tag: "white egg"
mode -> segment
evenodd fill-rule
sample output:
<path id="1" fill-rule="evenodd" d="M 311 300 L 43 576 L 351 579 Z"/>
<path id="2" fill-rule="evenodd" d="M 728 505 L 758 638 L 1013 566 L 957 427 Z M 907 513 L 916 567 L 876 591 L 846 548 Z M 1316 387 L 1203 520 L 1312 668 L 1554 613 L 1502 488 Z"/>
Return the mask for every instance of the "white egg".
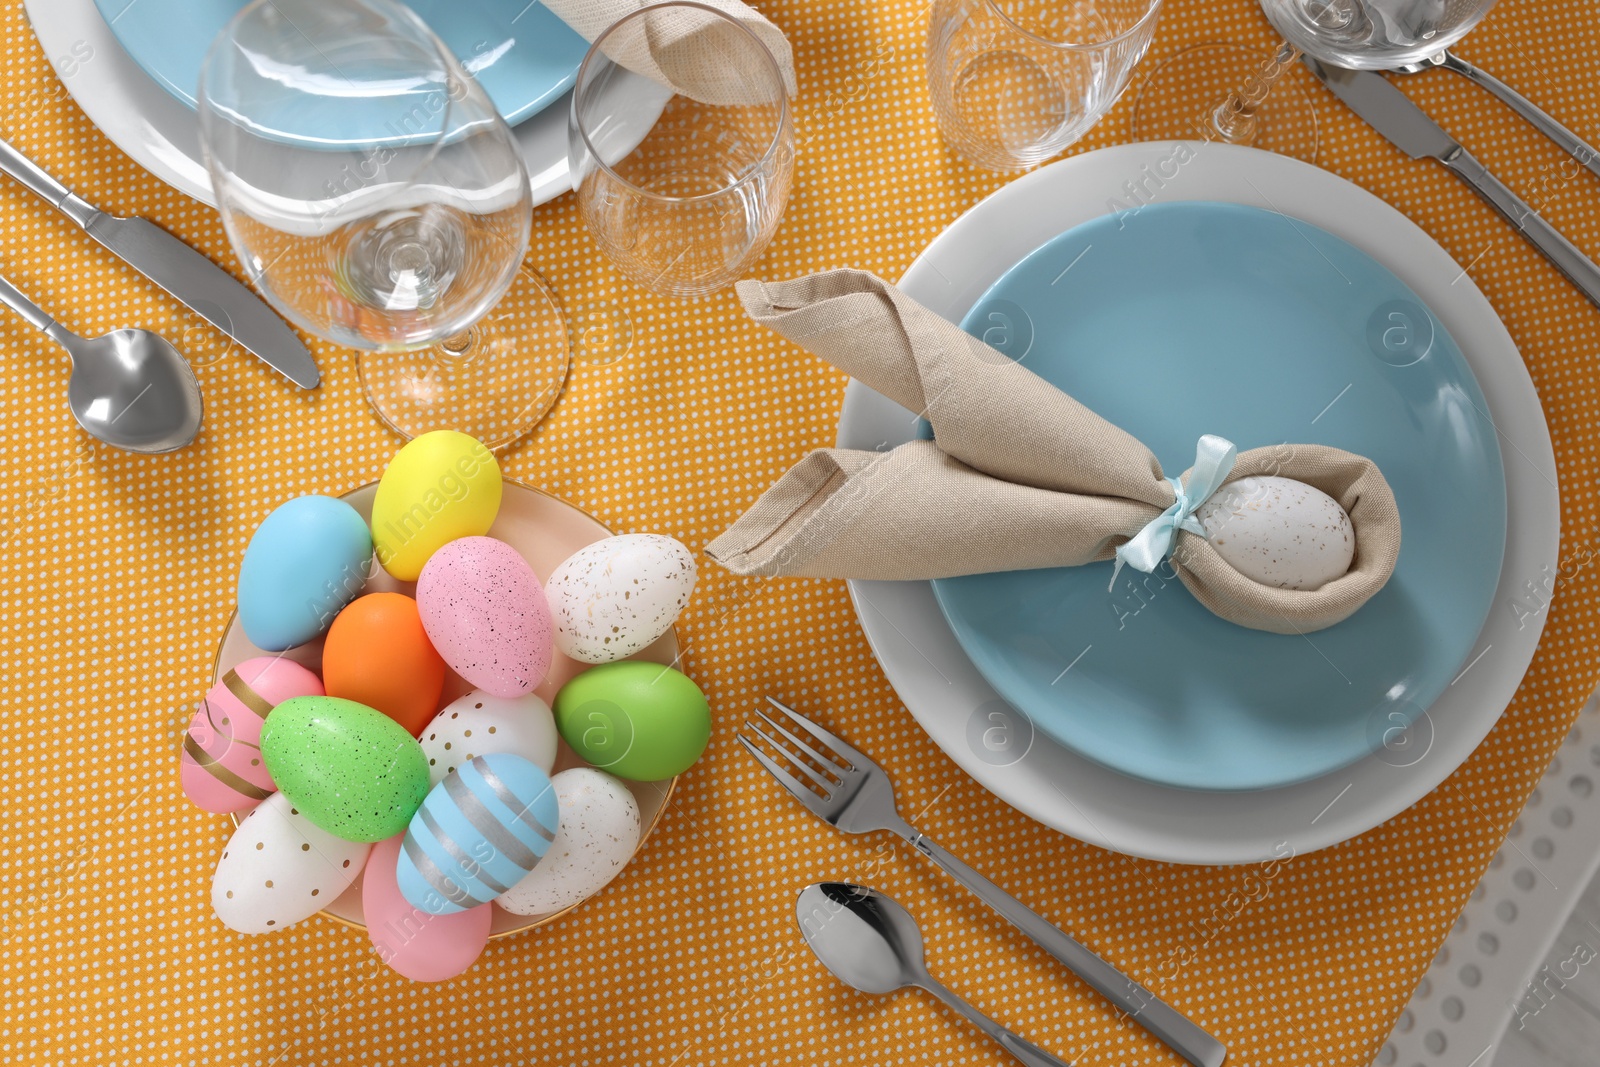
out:
<path id="1" fill-rule="evenodd" d="M 1355 554 L 1355 535 L 1350 519 L 1338 502 L 1315 487 L 1293 479 L 1274 476 L 1247 476 L 1226 484 L 1195 512 L 1216 552 L 1240 573 L 1264 585 L 1299 590 L 1314 590 L 1348 572 Z"/>
<path id="2" fill-rule="evenodd" d="M 594 768 L 580 767 L 559 772 L 552 779 L 561 816 L 555 838 L 536 868 L 496 901 L 505 910 L 522 915 L 546 914 L 577 904 L 603 889 L 626 866 L 638 845 L 641 829 L 640 809 L 626 786 L 618 779 Z"/>
<path id="3" fill-rule="evenodd" d="M 555 627 L 555 644 L 561 652 L 571 658 L 590 663 L 603 663 L 623 659 L 643 649 L 667 632 L 688 601 L 696 581 L 696 564 L 687 547 L 672 538 L 649 533 L 607 538 L 582 548 L 554 570 L 545 588 Z"/>
<path id="4" fill-rule="evenodd" d="M 535 694 L 501 699 L 478 689 L 458 699 L 437 714 L 423 730 L 419 739 L 429 764 L 430 786 L 438 785 L 449 773 L 478 755 L 508 753 L 520 756 L 535 764 L 547 774 L 552 770 L 557 754 L 558 734 L 551 708 Z"/>
<path id="5" fill-rule="evenodd" d="M 243 817 L 218 861 L 212 884 L 212 905 L 220 921 L 232 930 L 250 935 L 280 931 L 309 917 L 333 901 L 351 885 L 363 869 L 373 845 L 346 841 L 321 830 L 292 807 L 284 794 L 276 792 Z"/>

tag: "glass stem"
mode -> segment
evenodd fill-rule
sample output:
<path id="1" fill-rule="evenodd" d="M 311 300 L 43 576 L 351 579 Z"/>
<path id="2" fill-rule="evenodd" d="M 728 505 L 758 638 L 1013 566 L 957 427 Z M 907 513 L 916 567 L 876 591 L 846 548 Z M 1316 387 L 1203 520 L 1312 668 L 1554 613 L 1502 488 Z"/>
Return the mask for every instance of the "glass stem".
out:
<path id="1" fill-rule="evenodd" d="M 475 341 L 475 333 L 471 327 L 437 342 L 437 347 L 450 357 L 461 357 L 470 351 Z"/>
<path id="2" fill-rule="evenodd" d="M 1259 135 L 1260 125 L 1259 113 L 1276 82 L 1302 54 L 1301 50 L 1288 42 L 1284 42 L 1269 62 L 1248 76 L 1244 85 L 1238 87 L 1213 109 L 1210 118 L 1210 132 L 1228 144 L 1254 145 Z"/>

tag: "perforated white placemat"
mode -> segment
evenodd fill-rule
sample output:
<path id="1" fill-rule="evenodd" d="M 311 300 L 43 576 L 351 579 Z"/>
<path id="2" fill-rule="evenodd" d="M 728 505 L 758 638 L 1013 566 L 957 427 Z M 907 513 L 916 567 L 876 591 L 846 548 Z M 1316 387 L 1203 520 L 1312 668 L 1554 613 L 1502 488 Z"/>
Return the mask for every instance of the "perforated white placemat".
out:
<path id="1" fill-rule="evenodd" d="M 1376 1058 L 1377 1067 L 1488 1067 L 1516 1018 L 1536 1014 L 1559 987 L 1560 976 L 1540 972 L 1555 939 L 1600 863 L 1600 694 L 1588 702 L 1483 877 Z"/>

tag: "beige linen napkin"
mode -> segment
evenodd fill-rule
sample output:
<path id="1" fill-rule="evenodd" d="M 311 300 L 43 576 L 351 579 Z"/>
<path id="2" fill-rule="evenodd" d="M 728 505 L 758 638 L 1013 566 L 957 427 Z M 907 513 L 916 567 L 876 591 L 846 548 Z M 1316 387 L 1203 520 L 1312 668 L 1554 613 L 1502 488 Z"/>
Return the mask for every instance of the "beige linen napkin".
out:
<path id="1" fill-rule="evenodd" d="M 747 100 L 748 86 L 720 59 L 727 46 L 723 37 L 731 28 L 707 12 L 679 7 L 650 13 L 646 35 L 635 35 L 618 47 L 606 47 L 606 54 L 621 66 L 651 78 L 688 97 L 710 105 L 734 105 L 763 102 Z M 651 5 L 652 0 L 542 0 L 547 8 L 591 43 L 622 18 Z M 791 46 L 779 28 L 741 0 L 697 0 L 701 4 L 730 16 L 756 35 L 777 62 L 790 98 L 798 92 Z"/>
<path id="2" fill-rule="evenodd" d="M 929 419 L 937 440 L 909 442 L 887 452 L 819 449 L 798 463 L 705 551 L 712 559 L 738 574 L 917 580 L 985 572 L 1077 565 L 1112 558 L 1116 549 L 1172 505 L 1176 496 L 1152 453 L 1134 438 L 1029 371 L 868 273 L 838 269 L 781 283 L 740 282 L 737 289 L 749 315 L 908 409 Z M 1227 479 L 1279 474 L 1311 484 L 1337 500 L 1350 516 L 1357 542 L 1350 572 L 1313 591 L 1263 586 L 1234 569 L 1199 534 L 1178 532 L 1169 564 L 1198 600 L 1218 615 L 1243 626 L 1280 633 L 1306 633 L 1343 621 L 1381 588 L 1392 573 L 1400 545 L 1400 518 L 1391 490 L 1372 461 L 1331 447 L 1293 443 L 1240 452 Z"/>

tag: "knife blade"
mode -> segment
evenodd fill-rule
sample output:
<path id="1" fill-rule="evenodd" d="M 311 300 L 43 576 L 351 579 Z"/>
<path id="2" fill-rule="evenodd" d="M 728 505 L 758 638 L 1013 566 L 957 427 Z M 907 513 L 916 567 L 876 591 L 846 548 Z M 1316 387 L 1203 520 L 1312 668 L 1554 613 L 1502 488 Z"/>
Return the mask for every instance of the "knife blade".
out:
<path id="1" fill-rule="evenodd" d="M 293 331 L 261 298 L 195 249 L 145 218 L 112 216 L 81 199 L 9 143 L 0 138 L 0 169 L 79 225 L 88 235 L 236 342 L 304 389 L 315 389 L 320 383 L 320 372 L 308 348 Z"/>
<path id="2" fill-rule="evenodd" d="M 1325 65 L 1305 55 L 1301 60 L 1329 90 L 1384 137 L 1412 158 L 1433 158 L 1461 178 L 1502 215 L 1595 305 L 1600 307 L 1600 267 L 1494 175 L 1465 148 L 1394 85 L 1377 72 L 1351 70 Z"/>

